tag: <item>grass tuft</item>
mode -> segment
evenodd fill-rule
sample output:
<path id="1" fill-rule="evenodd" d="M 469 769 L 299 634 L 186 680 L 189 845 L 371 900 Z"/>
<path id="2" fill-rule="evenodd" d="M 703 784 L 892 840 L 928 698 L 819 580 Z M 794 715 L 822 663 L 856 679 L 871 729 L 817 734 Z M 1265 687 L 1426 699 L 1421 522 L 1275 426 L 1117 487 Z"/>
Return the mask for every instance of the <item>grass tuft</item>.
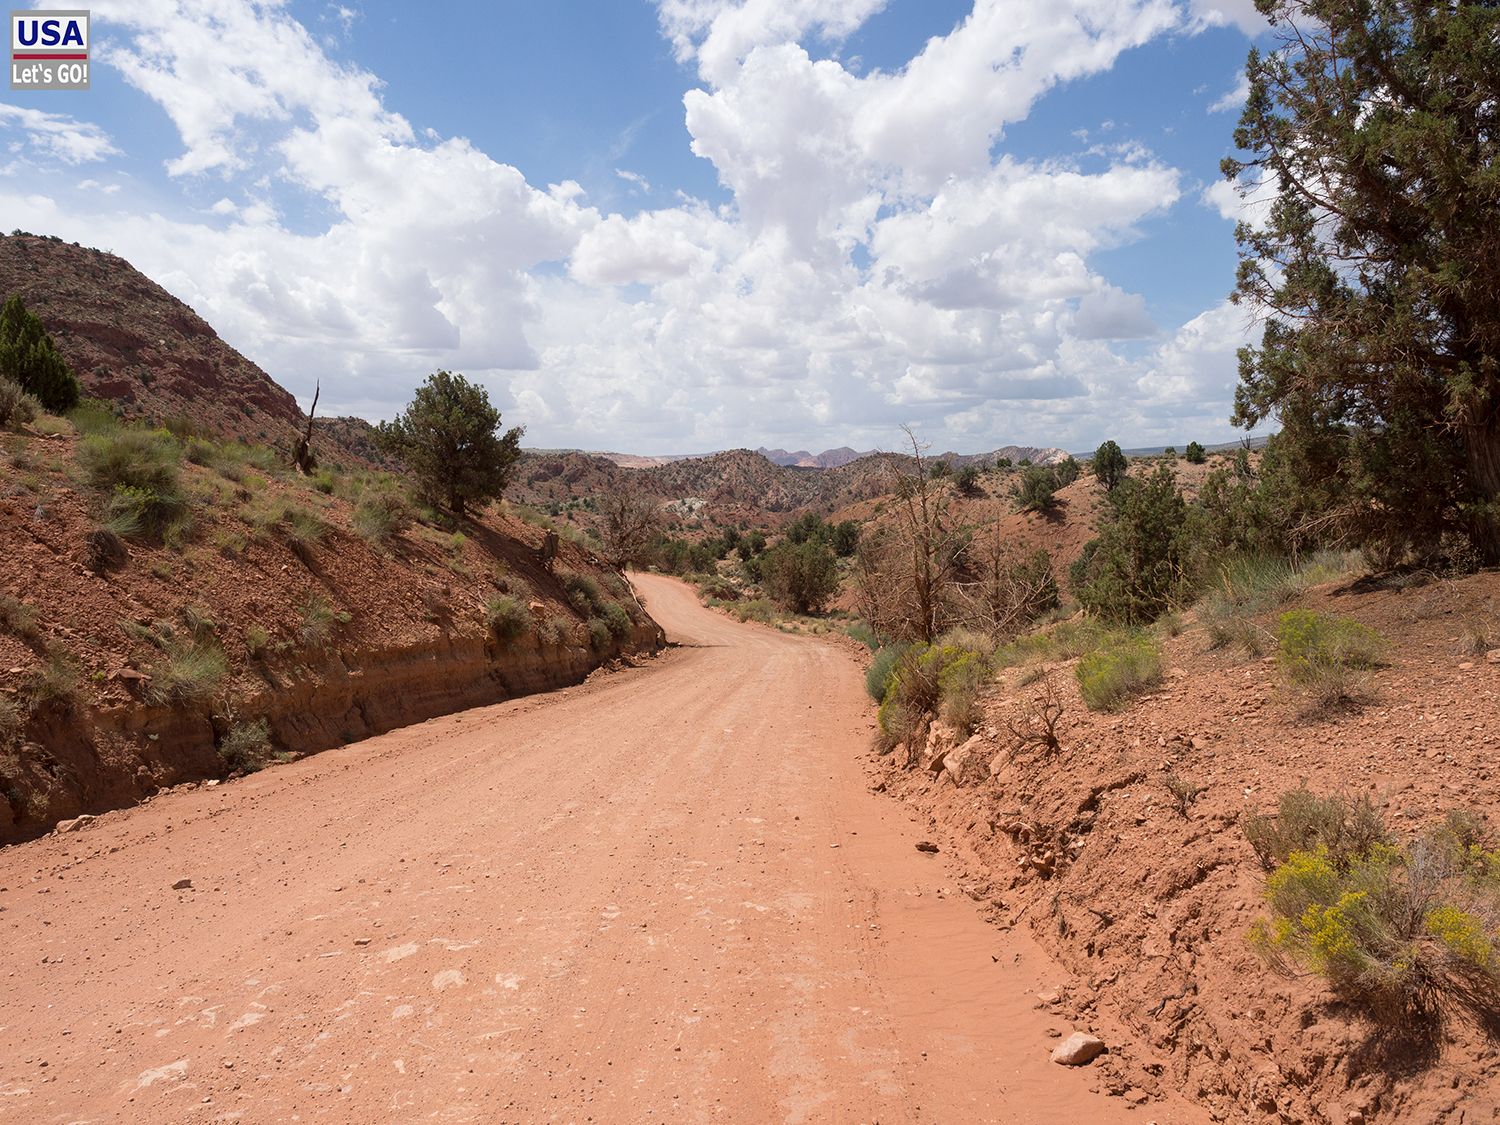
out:
<path id="1" fill-rule="evenodd" d="M 1093 710 L 1115 710 L 1136 696 L 1159 686 L 1162 679 L 1162 662 L 1160 646 L 1146 634 L 1119 635 L 1081 658 L 1074 672 L 1086 706 Z"/>

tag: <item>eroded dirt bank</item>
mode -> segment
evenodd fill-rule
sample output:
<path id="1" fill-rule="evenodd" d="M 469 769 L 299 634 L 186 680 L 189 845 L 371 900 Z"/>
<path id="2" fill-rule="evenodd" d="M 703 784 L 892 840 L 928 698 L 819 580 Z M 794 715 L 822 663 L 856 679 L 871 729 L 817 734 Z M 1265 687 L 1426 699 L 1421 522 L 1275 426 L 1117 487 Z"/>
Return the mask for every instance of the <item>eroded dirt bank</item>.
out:
<path id="1" fill-rule="evenodd" d="M 860 762 L 873 724 L 856 661 L 832 646 L 712 615 L 674 580 L 643 577 L 648 608 L 684 646 L 649 664 L 566 690 L 434 720 L 217 787 L 167 793 L 147 805 L 0 852 L 0 1119 L 19 1121 L 562 1121 L 1199 1122 L 1169 1091 L 1145 1109 L 1097 1092 L 1104 1071 L 1052 1065 L 1050 1032 L 1072 1029 L 1039 1004 L 1038 994 L 1073 982 L 1022 933 L 1000 934 L 957 889 L 946 860 L 914 849 L 924 834 L 895 803 L 871 793 Z M 1094 1028 L 1113 1046 L 1120 1033 L 1106 1019 Z"/>
<path id="2" fill-rule="evenodd" d="M 618 658 L 651 653 L 661 647 L 660 630 L 654 623 L 637 623 L 630 636 L 601 651 L 579 644 L 545 644 L 531 635 L 503 647 L 481 634 L 457 635 L 393 649 L 328 654 L 311 673 L 280 678 L 267 669 L 265 689 L 238 701 L 240 712 L 267 721 L 270 743 L 283 753 L 312 754 L 463 709 L 578 684 L 600 666 Z M 228 731 L 228 720 L 208 707 L 152 706 L 133 703 L 94 710 L 72 709 L 42 714 L 29 730 L 44 754 L 29 763 L 46 776 L 45 803 L 18 810 L 14 801 L 0 801 L 0 843 L 35 837 L 65 819 L 127 807 L 175 785 L 222 776 L 226 768 L 218 749 Z"/>
<path id="3" fill-rule="evenodd" d="M 1457 580 L 1369 587 L 1346 581 L 1313 591 L 1300 602 L 1317 611 L 1352 615 L 1389 639 L 1390 649 L 1356 709 L 1309 716 L 1280 681 L 1274 656 L 1213 647 L 1195 622 L 1166 642 L 1166 682 L 1119 713 L 1087 711 L 1078 694 L 1072 661 L 1002 672 L 977 735 L 963 745 L 936 729 L 911 770 L 903 747 L 872 767 L 889 790 L 927 818 L 929 831 L 963 865 L 962 885 L 989 905 L 998 924 L 1033 936 L 1074 973 L 1074 983 L 1057 991 L 1053 1009 L 1064 1019 L 1117 1018 L 1128 1027 L 1127 1040 L 1111 1060 L 1117 1085 L 1185 1092 L 1226 1122 L 1347 1125 L 1500 1121 L 1500 1044 L 1461 1009 L 1437 1030 L 1379 1017 L 1338 1000 L 1315 973 L 1280 977 L 1253 951 L 1246 934 L 1265 913 L 1265 875 L 1242 830 L 1245 812 L 1274 811 L 1281 793 L 1304 784 L 1317 793 L 1370 798 L 1396 840 L 1409 840 L 1457 808 L 1477 813 L 1495 830 L 1500 802 L 1500 653 L 1475 652 L 1474 633 L 1494 638 L 1500 575 L 1488 573 Z M 1010 725 L 1022 721 L 1049 681 L 1063 707 L 1060 753 L 1018 749 Z M 1274 613 L 1260 623 L 1274 632 Z"/>

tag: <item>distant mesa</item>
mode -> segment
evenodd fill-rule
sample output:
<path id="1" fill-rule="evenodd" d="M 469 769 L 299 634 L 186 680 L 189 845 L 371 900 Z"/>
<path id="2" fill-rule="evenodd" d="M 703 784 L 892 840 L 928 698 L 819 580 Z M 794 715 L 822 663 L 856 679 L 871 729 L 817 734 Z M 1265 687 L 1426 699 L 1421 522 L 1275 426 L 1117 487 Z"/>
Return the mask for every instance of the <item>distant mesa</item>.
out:
<path id="1" fill-rule="evenodd" d="M 780 467 L 812 469 L 836 469 L 879 454 L 880 450 L 858 451 L 846 445 L 815 454 L 804 450 L 792 451 L 762 447 L 749 451 Z M 929 460 L 941 460 L 956 468 L 971 463 L 993 463 L 1001 459 L 1009 459 L 1014 465 L 1025 459 L 1039 465 L 1058 463 L 1070 455 L 1057 447 L 1027 447 L 1010 445 L 987 452 L 962 454 L 951 451 L 930 455 Z M 647 455 L 573 449 L 531 449 L 527 451 L 540 456 L 568 454 L 578 454 L 605 459 L 622 468 L 633 469 L 649 469 L 685 461 L 704 460 L 719 457 L 734 450 L 681 454 Z"/>

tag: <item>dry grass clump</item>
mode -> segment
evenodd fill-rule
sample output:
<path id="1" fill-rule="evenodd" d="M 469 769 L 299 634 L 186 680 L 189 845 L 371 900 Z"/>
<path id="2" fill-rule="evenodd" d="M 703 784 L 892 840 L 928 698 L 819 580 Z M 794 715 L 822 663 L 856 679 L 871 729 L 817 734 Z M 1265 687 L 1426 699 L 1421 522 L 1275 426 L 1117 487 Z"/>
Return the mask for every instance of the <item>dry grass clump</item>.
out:
<path id="1" fill-rule="evenodd" d="M 1163 783 L 1167 789 L 1179 814 L 1186 818 L 1189 814 L 1191 807 L 1198 797 L 1205 791 L 1204 787 L 1191 782 L 1172 771 L 1168 771 L 1163 777 Z"/>
<path id="2" fill-rule="evenodd" d="M 320 594 L 312 594 L 300 605 L 301 619 L 298 634 L 299 639 L 304 646 L 310 649 L 321 649 L 332 639 L 338 626 L 347 625 L 351 620 L 351 615 L 344 611 L 337 610 L 327 598 Z"/>
<path id="3" fill-rule="evenodd" d="M 169 642 L 161 659 L 149 668 L 151 678 L 146 690 L 147 699 L 156 704 L 183 704 L 207 701 L 213 697 L 228 671 L 228 664 L 221 647 L 213 639 L 196 637 L 190 640 L 176 640 Z"/>
<path id="4" fill-rule="evenodd" d="M 353 527 L 357 534 L 374 544 L 384 544 L 409 529 L 414 519 L 414 512 L 405 498 L 397 492 L 387 491 L 369 492 L 361 498 L 355 508 L 352 518 Z"/>

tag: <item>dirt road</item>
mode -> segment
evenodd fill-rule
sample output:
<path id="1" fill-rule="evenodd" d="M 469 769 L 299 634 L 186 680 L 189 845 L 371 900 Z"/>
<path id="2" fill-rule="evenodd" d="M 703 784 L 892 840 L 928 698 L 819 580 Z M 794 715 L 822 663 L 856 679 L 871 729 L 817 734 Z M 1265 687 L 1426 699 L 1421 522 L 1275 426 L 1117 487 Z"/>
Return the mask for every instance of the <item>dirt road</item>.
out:
<path id="1" fill-rule="evenodd" d="M 1094 1074 L 1049 1063 L 1048 1017 L 1029 992 L 1063 979 L 1032 944 L 987 926 L 955 888 L 944 860 L 913 849 L 923 834 L 891 800 L 870 794 L 862 768 L 872 722 L 855 660 L 827 644 L 736 623 L 702 608 L 678 582 L 642 577 L 647 605 L 682 647 L 650 665 L 576 688 L 435 720 L 228 784 L 166 794 L 149 804 L 0 854 L 0 1120 L 32 1122 L 306 1121 L 661 1122 L 1181 1122 L 1182 1115 L 1091 1094 Z"/>

